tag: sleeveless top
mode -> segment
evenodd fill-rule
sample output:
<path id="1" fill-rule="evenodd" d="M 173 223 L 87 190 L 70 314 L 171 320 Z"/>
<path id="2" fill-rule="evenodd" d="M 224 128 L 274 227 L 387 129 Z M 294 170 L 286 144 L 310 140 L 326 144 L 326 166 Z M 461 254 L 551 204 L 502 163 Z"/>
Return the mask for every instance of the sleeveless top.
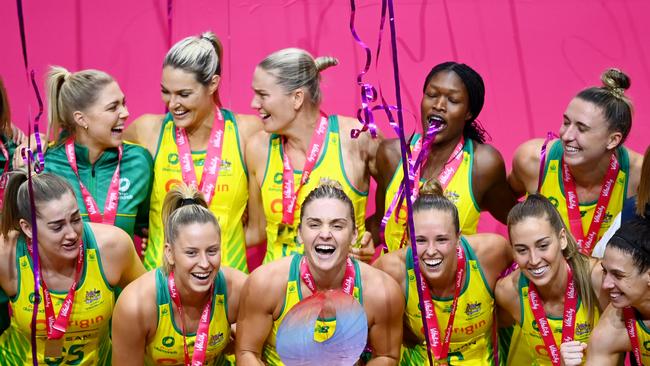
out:
<path id="1" fill-rule="evenodd" d="M 639 318 L 638 313 L 637 314 L 636 329 L 637 335 L 639 342 L 641 361 L 643 365 L 650 365 L 650 329 L 644 324 L 643 320 Z M 631 360 L 635 360 L 633 352 L 630 352 L 630 356 Z"/>
<path id="2" fill-rule="evenodd" d="M 263 351 L 262 358 L 265 364 L 270 365 L 283 365 L 277 352 L 275 347 L 276 343 L 276 336 L 281 323 L 284 318 L 291 309 L 303 299 L 301 288 L 300 263 L 303 257 L 302 255 L 294 255 L 291 261 L 289 276 L 283 306 L 279 316 L 273 323 L 271 331 L 266 341 Z M 353 291 L 353 297 L 363 305 L 362 298 L 362 289 L 361 274 L 358 262 L 352 258 L 355 270 L 355 283 Z"/>
<path id="3" fill-rule="evenodd" d="M 515 327 L 511 340 L 507 363 L 509 365 L 547 365 L 552 366 L 550 359 L 541 336 L 528 299 L 529 280 L 522 274 L 520 274 L 519 283 L 519 288 L 521 312 L 521 321 Z M 599 312 L 597 308 L 594 308 L 594 320 L 589 319 L 589 310 L 583 306 L 579 296 L 578 301 L 575 318 L 575 333 L 574 340 L 587 343 L 593 329 L 599 318 Z M 550 316 L 546 315 L 556 343 L 559 347 L 562 342 L 562 334 L 563 318 Z"/>
<path id="4" fill-rule="evenodd" d="M 158 323 L 155 335 L 151 341 L 146 347 L 145 365 L 184 365 L 184 354 L 183 337 L 180 325 L 176 323 L 173 312 L 172 301 L 169 293 L 168 278 L 159 267 L 156 271 L 157 302 L 158 312 Z M 213 298 L 206 353 L 204 365 L 220 365 L 225 364 L 222 352 L 230 340 L 230 326 L 227 316 L 227 287 L 224 273 L 220 270 L 214 281 Z M 185 335 L 190 357 L 193 353 L 196 333 Z"/>
<path id="5" fill-rule="evenodd" d="M 466 278 L 458 300 L 457 311 L 455 316 L 447 361 L 451 365 L 494 365 L 493 354 L 493 325 L 494 295 L 489 286 L 476 256 L 466 239 L 462 236 L 461 244 L 466 256 Z M 407 279 L 408 283 L 406 291 L 405 323 L 413 334 L 417 335 L 422 343 L 413 347 L 402 347 L 401 365 L 424 365 L 428 362 L 421 315 L 418 298 L 418 294 L 411 248 L 407 247 L 406 257 Z M 432 297 L 435 306 L 435 310 L 442 336 L 444 337 L 450 314 L 453 297 L 440 298 Z"/>
<path id="6" fill-rule="evenodd" d="M 246 258 L 245 235 L 242 222 L 242 217 L 248 201 L 248 188 L 247 173 L 239 145 L 237 124 L 233 113 L 225 109 L 221 109 L 225 124 L 224 139 L 221 164 L 213 198 L 209 208 L 216 217 L 219 223 L 221 231 L 221 246 L 222 264 L 248 273 Z M 154 180 L 151 200 L 149 222 L 149 242 L 144 254 L 143 262 L 146 269 L 158 268 L 162 263 L 164 240 L 164 232 L 161 214 L 164 199 L 168 191 L 176 184 L 183 182 L 175 135 L 176 129 L 172 116 L 168 112 L 161 128 L 157 152 L 154 161 Z M 197 181 L 200 182 L 203 170 L 206 151 L 193 151 L 192 155 Z"/>
<path id="7" fill-rule="evenodd" d="M 472 187 L 473 187 L 472 177 L 474 153 L 474 143 L 471 139 L 466 139 L 463 149 L 463 159 L 456 173 L 449 183 L 445 191 L 445 196 L 455 204 L 458 210 L 461 230 L 463 235 L 470 235 L 476 233 L 480 214 L 480 208 L 473 195 Z M 388 221 L 385 228 L 385 238 L 389 251 L 393 251 L 399 249 L 403 237 L 405 233 L 407 213 L 406 201 L 404 200 L 400 210 L 395 209 Z M 403 178 L 403 171 L 401 159 L 386 190 L 385 201 L 385 209 L 387 211 L 398 191 Z M 415 134 L 411 143 L 412 148 L 421 137 L 421 134 Z M 419 184 L 421 186 L 426 182 L 426 178 L 421 177 Z M 399 214 L 397 223 L 395 219 L 395 214 Z"/>
<path id="8" fill-rule="evenodd" d="M 283 161 L 282 136 L 274 134 L 270 137 L 268 158 L 265 172 L 261 186 L 261 196 L 266 218 L 267 250 L 264 260 L 264 264 L 289 255 L 303 253 L 303 246 L 296 239 L 297 229 L 300 219 L 300 208 L 307 195 L 320 184 L 322 178 L 338 181 L 342 186 L 344 191 L 353 203 L 356 224 L 359 234 L 359 241 L 365 231 L 365 212 L 368 192 L 362 192 L 356 189 L 348 179 L 344 167 L 339 131 L 339 124 L 337 115 L 330 115 L 327 134 L 320 158 L 316 163 L 308 180 L 299 193 L 297 199 L 293 225 L 283 228 L 282 221 L 283 206 L 282 201 Z M 303 170 L 294 170 L 294 179 L 296 190 L 299 185 Z"/>
<path id="9" fill-rule="evenodd" d="M 540 191 L 540 193 L 549 199 L 554 205 L 568 227 L 569 221 L 564 187 L 562 179 L 562 164 L 563 148 L 561 142 L 556 141 L 550 149 L 544 171 L 544 175 Z M 620 167 L 606 212 L 595 242 L 603 236 L 610 226 L 615 218 L 621 211 L 625 200 L 627 196 L 627 192 L 629 173 L 629 157 L 627 149 L 620 145 L 616 150 Z M 586 235 L 593 218 L 595 210 L 597 204 L 597 200 L 591 202 L 579 204 L 580 213 L 582 217 L 583 234 Z"/>
<path id="10" fill-rule="evenodd" d="M 109 335 L 109 327 L 115 300 L 114 289 L 106 280 L 102 267 L 100 254 L 93 234 L 88 224 L 84 222 L 83 235 L 85 261 L 74 299 L 71 317 L 64 338 L 61 357 L 45 359 L 44 353 L 46 334 L 44 306 L 43 299 L 39 305 L 37 320 L 37 339 L 38 363 L 52 365 L 111 365 L 111 341 Z M 17 294 L 11 298 L 12 313 L 11 326 L 0 338 L 0 365 L 32 365 L 32 359 L 30 337 L 34 295 L 34 277 L 31 258 L 24 237 L 20 236 L 17 242 L 16 253 L 16 264 L 18 272 Z M 54 310 L 57 315 L 68 292 L 50 291 Z"/>

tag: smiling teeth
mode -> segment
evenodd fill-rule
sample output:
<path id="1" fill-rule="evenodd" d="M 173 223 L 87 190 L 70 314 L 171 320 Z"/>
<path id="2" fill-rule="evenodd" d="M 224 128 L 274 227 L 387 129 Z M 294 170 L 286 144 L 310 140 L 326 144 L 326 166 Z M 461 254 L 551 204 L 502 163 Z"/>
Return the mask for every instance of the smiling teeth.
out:
<path id="1" fill-rule="evenodd" d="M 544 273 L 548 267 L 546 266 L 543 267 L 534 269 L 529 269 L 530 272 L 534 275 L 540 275 Z"/>
<path id="2" fill-rule="evenodd" d="M 192 275 L 197 278 L 201 280 L 204 280 L 208 278 L 209 277 L 209 273 L 205 274 L 201 274 L 193 273 Z"/>
<path id="3" fill-rule="evenodd" d="M 442 259 L 426 259 L 422 261 L 426 264 L 425 265 L 432 267 L 439 265 L 442 261 Z"/>
<path id="4" fill-rule="evenodd" d="M 579 149 L 574 147 L 568 146 L 566 146 L 565 149 L 568 152 L 578 152 L 579 150 Z"/>
<path id="5" fill-rule="evenodd" d="M 317 245 L 315 248 L 319 250 L 335 250 L 335 247 L 331 245 Z"/>
<path id="6" fill-rule="evenodd" d="M 180 111 L 176 110 L 178 111 L 174 111 L 173 114 L 176 115 L 181 115 L 187 113 L 187 110 Z"/>

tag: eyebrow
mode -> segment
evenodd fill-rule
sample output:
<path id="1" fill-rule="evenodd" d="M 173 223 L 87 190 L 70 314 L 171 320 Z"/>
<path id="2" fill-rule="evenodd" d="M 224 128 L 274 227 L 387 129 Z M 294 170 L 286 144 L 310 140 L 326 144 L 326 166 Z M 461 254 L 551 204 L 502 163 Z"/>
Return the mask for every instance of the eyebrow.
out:
<path id="1" fill-rule="evenodd" d="M 55 220 L 48 222 L 47 221 L 47 225 L 58 224 L 62 222 L 65 222 L 65 218 L 63 218 L 61 219 Z M 71 216 L 75 216 L 79 214 L 79 209 L 78 209 L 74 211 Z"/>

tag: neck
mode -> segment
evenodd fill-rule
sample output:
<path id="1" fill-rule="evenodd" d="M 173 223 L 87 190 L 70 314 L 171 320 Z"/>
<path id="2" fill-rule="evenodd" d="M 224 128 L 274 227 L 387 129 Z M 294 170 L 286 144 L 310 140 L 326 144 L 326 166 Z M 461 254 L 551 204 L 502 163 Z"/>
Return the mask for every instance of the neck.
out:
<path id="1" fill-rule="evenodd" d="M 104 152 L 104 148 L 98 146 L 92 141 L 84 129 L 76 132 L 75 136 L 75 140 L 78 144 L 82 145 L 87 148 L 88 152 L 88 158 L 90 163 L 94 164 Z"/>
<path id="2" fill-rule="evenodd" d="M 321 270 L 313 266 L 307 259 L 307 265 L 314 279 L 315 285 L 317 290 L 322 291 L 341 288 L 341 287 L 345 273 L 345 262 L 340 266 L 338 266 L 329 270 Z"/>
<path id="3" fill-rule="evenodd" d="M 205 305 L 209 300 L 212 295 L 210 291 L 199 293 L 192 291 L 188 288 L 186 288 L 181 284 L 179 287 L 179 281 L 176 281 L 176 286 L 178 290 L 183 307 L 187 307 L 196 308 L 202 310 Z"/>
<path id="4" fill-rule="evenodd" d="M 577 186 L 587 188 L 600 187 L 602 184 L 607 171 L 609 167 L 610 153 L 606 153 L 601 157 L 593 162 L 589 162 L 576 166 L 569 166 L 569 168 Z"/>
<path id="5" fill-rule="evenodd" d="M 282 134 L 286 139 L 286 145 L 284 146 L 292 150 L 301 152 L 306 155 L 314 131 L 320 118 L 320 111 L 316 108 L 310 108 L 298 113 L 295 119 L 291 122 L 289 126 Z"/>
<path id="6" fill-rule="evenodd" d="M 459 135 L 458 137 L 451 139 L 447 141 L 435 144 L 433 142 L 430 146 L 432 152 L 428 155 L 426 163 L 422 172 L 426 172 L 421 176 L 425 177 L 429 177 L 433 175 L 433 173 L 441 169 L 448 161 L 455 148 L 463 135 Z"/>
<path id="7" fill-rule="evenodd" d="M 49 274 L 56 274 L 70 278 L 74 278 L 74 273 L 76 268 L 77 262 L 77 258 L 71 259 L 64 259 L 58 258 L 54 255 L 43 255 L 42 249 L 39 256 L 39 260 L 41 269 Z"/>
<path id="8" fill-rule="evenodd" d="M 438 278 L 432 279 L 425 279 L 430 290 L 432 295 L 440 298 L 445 297 L 453 296 L 455 292 L 456 272 L 457 274 L 458 266 L 457 258 L 454 255 L 452 265 L 448 269 L 444 271 L 442 276 Z"/>
<path id="9" fill-rule="evenodd" d="M 215 110 L 213 107 L 208 114 L 202 119 L 196 123 L 185 128 L 188 138 L 192 147 L 196 146 L 200 148 L 201 147 L 207 144 L 214 123 L 215 115 Z"/>
<path id="10" fill-rule="evenodd" d="M 640 302 L 642 303 L 638 305 L 634 305 L 634 308 L 638 311 L 641 316 L 642 320 L 650 320 L 650 300 L 649 296 L 645 296 L 645 298 Z"/>
<path id="11" fill-rule="evenodd" d="M 559 280 L 547 283 L 545 286 L 538 286 L 536 287 L 541 297 L 545 303 L 563 303 L 567 287 L 567 281 L 568 279 L 567 270 L 564 268 L 559 271 L 558 275 L 558 279 Z"/>

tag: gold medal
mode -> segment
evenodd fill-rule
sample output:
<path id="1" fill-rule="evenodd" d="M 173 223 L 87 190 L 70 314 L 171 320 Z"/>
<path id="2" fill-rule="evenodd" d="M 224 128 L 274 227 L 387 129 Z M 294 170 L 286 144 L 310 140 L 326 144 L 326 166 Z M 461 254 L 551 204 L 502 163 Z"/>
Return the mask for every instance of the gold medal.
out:
<path id="1" fill-rule="evenodd" d="M 49 339 L 49 338 L 45 340 L 45 352 L 44 354 L 46 358 L 59 358 L 62 356 L 63 342 L 63 337 L 56 339 Z"/>

